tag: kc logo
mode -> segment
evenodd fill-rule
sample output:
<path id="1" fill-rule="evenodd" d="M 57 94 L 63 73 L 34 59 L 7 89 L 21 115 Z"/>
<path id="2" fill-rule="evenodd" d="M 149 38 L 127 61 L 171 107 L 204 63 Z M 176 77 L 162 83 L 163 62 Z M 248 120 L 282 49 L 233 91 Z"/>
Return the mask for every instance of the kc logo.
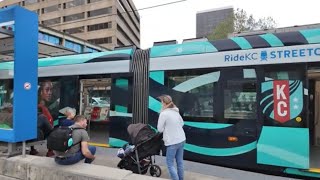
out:
<path id="1" fill-rule="evenodd" d="M 301 81 L 277 80 L 273 80 L 275 81 L 270 81 L 262 83 L 262 99 L 260 103 L 262 107 L 264 114 L 277 121 L 281 123 L 284 123 L 298 116 L 302 112 L 303 106 L 303 87 Z"/>
<path id="2" fill-rule="evenodd" d="M 287 121 L 290 120 L 290 114 L 289 89 L 289 82 L 287 81 L 274 81 L 273 84 L 274 105 L 274 111 L 275 109 L 274 115 L 274 119 L 275 119 L 282 123 Z"/>

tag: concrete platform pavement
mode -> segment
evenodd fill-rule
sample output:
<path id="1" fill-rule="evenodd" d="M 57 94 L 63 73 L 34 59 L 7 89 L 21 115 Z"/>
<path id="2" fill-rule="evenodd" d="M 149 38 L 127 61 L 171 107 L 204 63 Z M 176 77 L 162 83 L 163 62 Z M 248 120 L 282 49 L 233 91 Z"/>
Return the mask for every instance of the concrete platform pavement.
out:
<path id="1" fill-rule="evenodd" d="M 185 163 L 185 179 L 188 180 L 207 179 L 220 180 L 225 179 L 240 180 L 244 179 L 249 180 L 270 180 L 268 179 L 277 180 L 294 180 L 294 178 L 282 177 L 263 174 L 235 169 L 216 166 L 188 161 L 184 161 Z M 118 149 L 110 148 L 106 148 L 98 147 L 96 154 L 97 157 L 93 163 L 93 164 L 105 166 L 115 168 L 117 168 L 117 165 L 120 160 L 116 155 Z M 156 156 L 156 164 L 160 166 L 163 172 L 161 178 L 169 178 L 166 167 L 165 157 L 160 156 Z M 36 147 L 40 152 L 39 156 L 45 156 L 46 152 L 46 147 Z M 148 174 L 144 176 L 150 176 L 148 172 Z"/>
<path id="2" fill-rule="evenodd" d="M 117 165 L 120 160 L 116 155 L 116 149 L 104 148 L 97 148 L 96 158 L 92 165 L 81 163 L 77 163 L 76 165 L 68 166 L 63 166 L 57 165 L 53 162 L 53 158 L 49 158 L 45 157 L 46 151 L 46 147 L 36 147 L 39 152 L 38 156 L 28 156 L 28 158 L 33 157 L 43 157 L 43 160 L 39 160 L 39 165 L 42 161 L 46 165 L 51 164 L 50 167 L 58 170 L 62 168 L 61 167 L 65 170 L 69 170 L 71 169 L 73 173 L 82 173 L 92 169 L 93 174 L 98 174 L 103 171 L 104 172 L 113 171 L 117 173 L 120 171 L 126 171 L 130 173 L 130 178 L 135 177 L 140 180 L 148 180 L 155 177 L 150 176 L 149 172 L 145 175 L 134 174 L 130 171 L 117 169 Z M 222 178 L 213 176 L 205 175 L 200 173 L 185 171 L 185 180 L 226 180 L 226 178 Z M 166 179 L 170 179 L 166 167 L 156 163 L 156 164 L 161 166 L 162 174 L 160 178 L 155 178 L 157 180 Z M 110 154 L 106 155 L 104 151 L 109 151 Z M 79 169 L 81 167 L 79 172 L 73 169 Z M 103 169 L 104 166 L 107 169 Z M 112 176 L 113 178 L 113 174 L 109 174 Z"/>
<path id="3" fill-rule="evenodd" d="M 10 158 L 0 158 L 0 178 L 8 180 L 51 180 L 64 179 L 81 180 L 135 180 L 139 179 L 144 180 L 163 180 L 165 179 L 134 174 L 130 171 L 117 169 L 104 166 L 81 163 L 66 166 L 58 165 L 54 162 L 53 158 L 34 156 L 27 155 L 26 157 L 18 156 Z"/>
<path id="4" fill-rule="evenodd" d="M 224 178 L 213 176 L 206 175 L 198 173 L 187 171 L 185 171 L 185 180 L 226 180 L 228 179 Z M 117 167 L 118 161 L 119 163 L 119 158 L 112 158 L 106 159 L 104 160 L 98 157 L 93 163 L 94 164 L 111 167 Z M 169 175 L 166 167 L 160 165 L 162 173 L 161 178 L 169 179 Z M 149 172 L 144 176 L 150 176 Z M 159 165 L 158 163 L 157 165 Z"/>
<path id="5" fill-rule="evenodd" d="M 277 176 L 269 175 L 253 172 L 223 167 L 188 161 L 186 160 L 184 161 L 185 173 L 185 180 L 193 180 L 200 179 L 198 180 L 207 179 L 220 179 L 241 180 L 272 180 L 297 180 L 294 178 L 283 177 Z M 92 163 L 112 167 L 117 167 L 117 165 L 120 160 L 116 155 L 118 149 L 112 148 L 97 148 L 97 159 Z M 163 172 L 161 178 L 169 178 L 166 166 L 165 157 L 160 156 L 156 156 L 156 164 L 160 166 Z"/>

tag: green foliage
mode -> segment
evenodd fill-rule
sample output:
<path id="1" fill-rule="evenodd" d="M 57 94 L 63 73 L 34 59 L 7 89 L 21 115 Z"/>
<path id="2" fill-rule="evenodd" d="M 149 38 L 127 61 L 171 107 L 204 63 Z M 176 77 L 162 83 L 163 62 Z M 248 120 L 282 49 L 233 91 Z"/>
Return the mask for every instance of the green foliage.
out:
<path id="1" fill-rule="evenodd" d="M 254 15 L 248 15 L 247 12 L 242 9 L 237 9 L 236 11 L 227 18 L 219 24 L 218 24 L 210 35 L 208 35 L 208 39 L 210 40 L 214 40 L 223 39 L 227 38 L 229 33 L 247 31 L 271 29 L 276 27 L 276 23 L 274 19 L 271 17 L 264 17 L 257 20 L 252 16 Z"/>

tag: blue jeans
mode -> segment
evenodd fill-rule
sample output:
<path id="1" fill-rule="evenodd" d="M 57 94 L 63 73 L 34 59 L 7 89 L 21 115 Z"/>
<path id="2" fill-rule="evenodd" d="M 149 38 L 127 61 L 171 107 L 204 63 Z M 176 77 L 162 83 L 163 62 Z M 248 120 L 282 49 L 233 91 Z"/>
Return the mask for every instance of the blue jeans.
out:
<path id="1" fill-rule="evenodd" d="M 183 180 L 184 178 L 184 173 L 183 160 L 184 146 L 185 142 L 182 142 L 177 144 L 171 145 L 166 147 L 166 161 L 170 177 L 173 180 Z M 174 164 L 174 160 L 176 160 L 177 166 L 177 171 L 175 168 Z"/>
<path id="2" fill-rule="evenodd" d="M 82 153 L 81 150 L 77 152 L 73 155 L 68 157 L 63 158 L 55 157 L 55 161 L 57 164 L 64 165 L 69 165 L 74 164 L 82 160 L 83 159 L 85 159 L 85 161 L 83 162 L 87 163 L 92 164 L 90 163 L 94 160 L 86 158 L 85 157 Z M 93 156 L 96 152 L 96 147 L 92 146 L 87 147 Z"/>

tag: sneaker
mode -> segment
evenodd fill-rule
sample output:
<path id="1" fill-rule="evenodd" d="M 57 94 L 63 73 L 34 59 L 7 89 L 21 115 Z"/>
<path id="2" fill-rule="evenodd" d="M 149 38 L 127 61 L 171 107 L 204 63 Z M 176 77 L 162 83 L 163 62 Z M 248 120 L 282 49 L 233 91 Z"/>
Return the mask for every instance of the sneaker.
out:
<path id="1" fill-rule="evenodd" d="M 46 157 L 51 157 L 55 155 L 53 151 L 52 150 L 48 150 L 47 155 L 46 153 Z"/>
<path id="2" fill-rule="evenodd" d="M 31 149 L 30 153 L 28 154 L 33 155 L 37 155 L 39 152 L 35 149 Z"/>

